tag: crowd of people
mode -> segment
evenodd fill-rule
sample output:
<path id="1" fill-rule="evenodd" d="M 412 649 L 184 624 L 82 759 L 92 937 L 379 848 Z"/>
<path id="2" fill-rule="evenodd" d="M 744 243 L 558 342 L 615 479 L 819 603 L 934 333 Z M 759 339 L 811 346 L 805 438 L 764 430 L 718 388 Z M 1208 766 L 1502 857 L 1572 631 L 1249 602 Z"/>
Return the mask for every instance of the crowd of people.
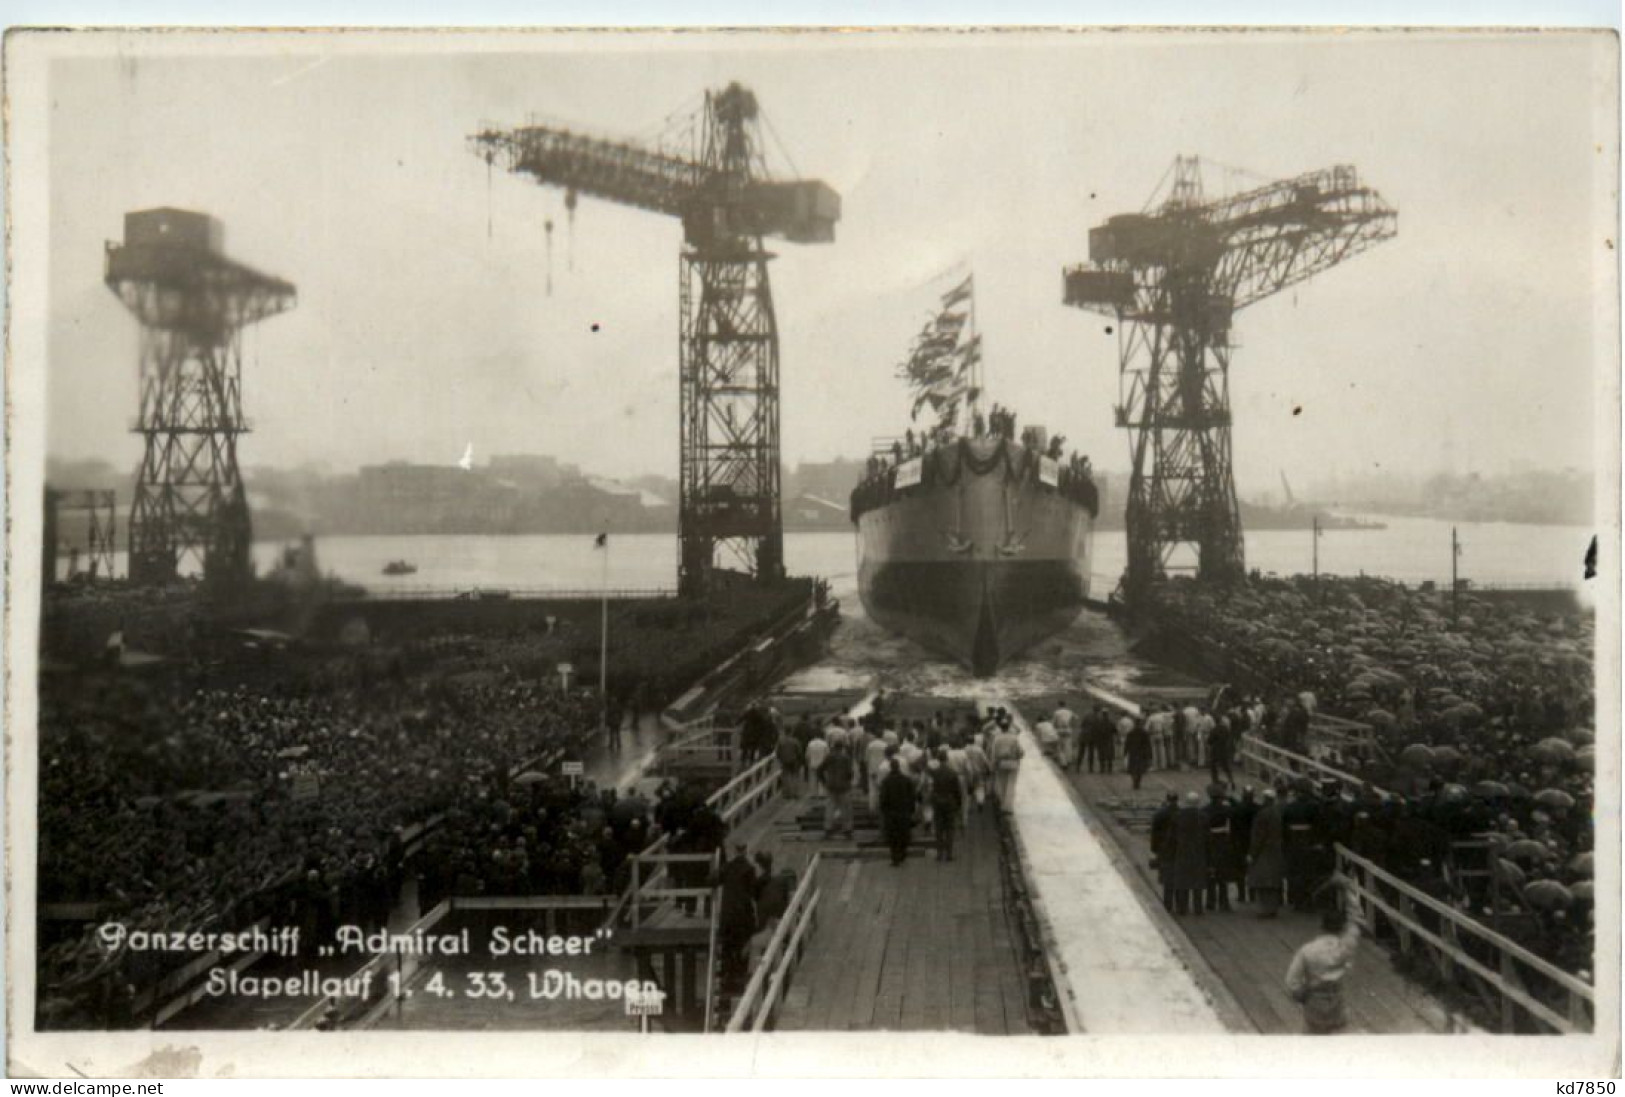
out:
<path id="1" fill-rule="evenodd" d="M 955 839 L 974 813 L 995 802 L 1008 807 L 1013 797 L 1014 776 L 1023 753 L 1011 714 L 1005 709 L 941 708 L 922 718 L 905 718 L 893 712 L 883 691 L 860 719 L 842 714 L 820 719 L 808 714 L 792 721 L 767 708 L 757 707 L 744 716 L 743 736 L 747 758 L 771 751 L 780 765 L 786 796 L 795 800 L 809 794 L 822 799 L 826 835 L 853 834 L 854 802 L 859 796 L 879 819 L 895 865 L 905 864 L 916 828 L 923 826 L 932 839 L 938 859 L 953 861 Z"/>
<path id="2" fill-rule="evenodd" d="M 1034 477 L 1098 514 L 1099 494 L 1089 456 L 1077 453 L 1066 454 L 1064 435 L 1047 435 L 1041 427 L 1029 426 L 1021 433 L 1019 451 L 1005 444 L 1017 442 L 1015 413 L 996 405 L 986 422 L 977 414 L 968 440 L 957 433 L 951 424 L 939 424 L 929 432 L 909 429 L 903 438 L 894 440 L 889 455 L 873 455 L 867 460 L 865 476 L 853 490 L 850 506 L 853 518 L 893 498 L 896 469 L 906 461 L 938 455 L 950 447 L 958 447 L 958 468 L 952 462 L 924 461 L 920 482 L 927 485 L 941 481 L 954 484 L 966 466 L 980 476 L 1003 462 L 1011 478 Z M 987 438 L 998 440 L 990 456 L 978 459 L 964 441 Z M 1046 466 L 1041 458 L 1054 463 Z"/>
<path id="3" fill-rule="evenodd" d="M 1477 754 L 1492 753 L 1499 779 L 1516 779 L 1539 741 L 1558 735 L 1580 752 L 1590 746 L 1594 724 L 1593 615 L 1585 613 L 1536 613 L 1510 601 L 1498 602 L 1465 594 L 1455 598 L 1385 580 L 1301 577 L 1291 580 L 1259 580 L 1231 589 L 1183 581 L 1157 587 L 1154 614 L 1168 627 L 1206 647 L 1228 666 L 1230 679 L 1266 682 L 1292 693 L 1311 692 L 1324 710 L 1371 724 L 1385 746 L 1396 753 L 1413 744 L 1459 750 L 1465 742 Z"/>
<path id="4" fill-rule="evenodd" d="M 427 901 L 450 895 L 563 895 L 606 896 L 606 907 L 628 887 L 631 859 L 663 836 L 671 838 L 673 852 L 714 852 L 722 848 L 726 828 L 697 785 L 670 780 L 661 782 L 650 797 L 635 785 L 624 790 L 532 772 L 506 782 L 503 790 L 480 788 L 474 796 L 447 810 L 426 840 L 418 866 Z"/>
<path id="5" fill-rule="evenodd" d="M 99 921 L 119 921 L 132 929 L 231 929 L 266 913 L 287 925 L 381 921 L 396 893 L 405 843 L 415 830 L 445 812 L 476 814 L 508 797 L 513 766 L 573 749 L 599 725 L 597 700 L 495 671 L 455 679 L 332 691 L 286 686 L 175 688 L 174 682 L 116 675 L 42 684 L 40 722 L 39 895 L 43 918 L 39 962 L 43 1024 L 82 1007 L 85 993 L 103 993 L 110 970 L 130 993 L 156 976 L 150 955 L 108 955 L 79 921 L 52 921 L 50 911 L 93 902 Z"/>
<path id="6" fill-rule="evenodd" d="M 825 837 L 855 836 L 855 806 L 862 800 L 877 820 L 894 868 L 907 865 L 917 834 L 926 836 L 938 861 L 955 861 L 956 839 L 977 815 L 1011 809 L 1016 776 L 1024 754 L 1011 712 L 1003 708 L 941 707 L 923 717 L 910 718 L 893 711 L 888 695 L 881 690 L 863 716 L 804 714 L 792 720 L 764 703 L 743 714 L 740 743 L 748 761 L 770 754 L 777 760 L 786 798 L 821 800 Z M 770 856 L 764 850 L 752 858 L 745 846 L 737 846 L 721 873 L 722 900 L 719 935 L 724 987 L 737 991 L 776 929 L 796 882 L 792 872 L 774 873 Z"/>
<path id="7" fill-rule="evenodd" d="M 649 797 L 553 776 L 550 764 L 599 730 L 604 714 L 597 699 L 499 669 L 407 680 L 178 686 L 178 677 L 103 675 L 41 682 L 39 861 L 41 1025 L 100 1009 L 102 1017 L 128 1015 L 132 991 L 161 975 L 152 956 L 107 954 L 81 922 L 49 912 L 94 903 L 98 918 L 145 929 L 237 928 L 262 915 L 312 932 L 341 923 L 382 924 L 400 887 L 410 846 L 428 903 L 448 894 L 616 895 L 625 888 L 630 858 L 664 833 L 674 852 L 722 852 L 728 830 L 698 789 L 669 783 Z M 1152 818 L 1152 847 L 1168 910 L 1180 916 L 1310 907 L 1340 845 L 1586 978 L 1594 962 L 1591 621 L 1582 615 L 1542 615 L 1469 598 L 1453 613 L 1436 598 L 1379 580 L 1264 581 L 1231 591 L 1176 582 L 1158 589 L 1160 619 L 1219 656 L 1242 684 L 1195 704 L 1153 704 L 1138 715 L 1062 703 L 1034 720 L 1034 736 L 1063 767 L 1125 776 L 1132 790 L 1153 770 L 1205 769 L 1208 789 L 1163 803 Z M 975 813 L 1011 803 L 1023 751 L 1009 712 L 951 706 L 907 717 L 882 693 L 863 717 L 785 717 L 765 706 L 746 713 L 741 744 L 747 759 L 773 754 L 783 771 L 786 796 L 821 796 L 827 834 L 851 833 L 857 797 L 876 815 L 897 866 L 923 828 L 943 861 Z M 794 882 L 737 848 L 721 873 L 726 967 L 736 977 L 781 913 Z M 1247 778 L 1237 760 L 1247 736 L 1322 759 L 1352 779 Z M 1370 740 L 1327 749 L 1311 728 L 1326 712 L 1362 723 Z M 125 995 L 120 1009 L 85 1000 L 112 985 Z"/>
<path id="8" fill-rule="evenodd" d="M 1278 698 L 1224 687 L 1202 704 L 1151 703 L 1138 717 L 1104 709 L 1077 716 L 1063 703 L 1034 730 L 1072 769 L 1127 773 L 1131 790 L 1152 770 L 1206 769 L 1209 793 L 1161 805 L 1151 835 L 1168 908 L 1177 913 L 1225 910 L 1245 894 L 1266 914 L 1283 902 L 1301 909 L 1332 870 L 1337 843 L 1568 970 L 1589 977 L 1593 963 L 1594 760 L 1591 749 L 1590 622 L 1576 616 L 1532 614 L 1479 601 L 1454 616 L 1416 593 L 1386 582 L 1322 580 L 1317 591 L 1295 583 L 1266 583 L 1230 592 L 1175 583 L 1158 593 L 1164 622 L 1224 651 L 1247 680 L 1278 685 Z M 1284 774 L 1248 789 L 1236 758 L 1248 736 L 1328 764 L 1320 777 Z M 1329 712 L 1356 724 L 1323 721 Z M 1544 637 L 1536 651 L 1523 638 Z"/>

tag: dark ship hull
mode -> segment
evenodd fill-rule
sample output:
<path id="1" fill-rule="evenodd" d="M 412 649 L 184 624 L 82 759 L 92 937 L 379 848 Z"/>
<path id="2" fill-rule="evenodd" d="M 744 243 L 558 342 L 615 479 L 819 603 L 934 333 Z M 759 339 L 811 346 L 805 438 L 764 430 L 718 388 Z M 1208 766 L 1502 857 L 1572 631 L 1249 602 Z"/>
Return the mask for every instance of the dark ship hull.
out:
<path id="1" fill-rule="evenodd" d="M 989 675 L 1040 640 L 1069 626 L 1083 607 L 1088 593 L 1092 529 L 1098 505 L 1091 482 L 1076 479 L 1016 444 L 992 437 L 950 444 L 858 487 L 852 505 L 860 543 L 860 596 L 869 615 L 876 622 L 962 664 L 978 675 Z"/>

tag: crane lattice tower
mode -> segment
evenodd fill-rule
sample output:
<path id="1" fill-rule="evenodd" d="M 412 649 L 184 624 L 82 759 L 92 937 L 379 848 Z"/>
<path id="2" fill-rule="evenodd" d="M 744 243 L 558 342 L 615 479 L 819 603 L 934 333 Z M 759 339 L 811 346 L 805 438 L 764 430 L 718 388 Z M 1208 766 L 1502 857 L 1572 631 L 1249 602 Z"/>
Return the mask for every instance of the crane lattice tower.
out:
<path id="1" fill-rule="evenodd" d="M 505 130 L 488 127 L 470 138 L 477 154 L 543 184 L 564 188 L 571 210 L 579 193 L 679 218 L 685 233 L 680 259 L 679 592 L 690 595 L 707 589 L 717 569 L 730 563 L 766 582 L 782 578 L 784 571 L 780 486 L 779 338 L 764 239 L 774 237 L 796 243 L 831 243 L 841 207 L 836 191 L 819 181 L 780 181 L 767 178 L 756 96 L 737 83 L 706 94 L 691 150 L 683 155 L 537 125 Z"/>
<path id="2" fill-rule="evenodd" d="M 126 214 L 123 243 L 107 243 L 104 281 L 141 323 L 139 413 L 133 430 L 144 439 L 130 515 L 128 577 L 136 584 L 166 584 L 193 567 L 216 588 L 240 587 L 251 575 L 251 519 L 238 462 L 238 438 L 250 429 L 242 411 L 241 350 L 243 328 L 291 308 L 296 302 L 296 287 L 224 257 L 220 222 L 204 213 L 162 208 Z"/>
<path id="3" fill-rule="evenodd" d="M 91 581 L 113 580 L 116 548 L 117 506 L 115 491 L 106 489 L 57 489 L 46 486 L 44 493 L 43 556 L 44 564 L 42 574 L 47 585 L 58 578 L 58 558 L 62 545 L 62 518 L 68 514 L 78 520 L 74 526 L 83 526 L 84 544 L 83 570 L 74 573 L 71 565 L 69 578 L 85 578 Z M 72 557 L 77 557 L 79 547 L 77 543 L 67 546 Z M 76 527 L 71 534 L 77 542 L 79 531 Z"/>
<path id="4" fill-rule="evenodd" d="M 1068 268 L 1063 275 L 1063 303 L 1116 317 L 1119 330 L 1119 396 L 1116 424 L 1130 432 L 1131 480 L 1126 506 L 1128 550 L 1123 589 L 1132 602 L 1165 573 L 1176 548 L 1194 544 L 1199 578 L 1218 581 L 1237 580 L 1246 573 L 1243 538 L 1231 463 L 1231 413 L 1229 395 L 1232 315 L 1238 310 L 1327 269 L 1395 235 L 1398 216 L 1375 191 L 1362 185 L 1353 166 L 1337 166 L 1210 201 L 1204 198 L 1199 160 L 1182 156 L 1175 161 L 1168 196 L 1154 212 L 1117 215 L 1089 232 L 1090 264 Z"/>

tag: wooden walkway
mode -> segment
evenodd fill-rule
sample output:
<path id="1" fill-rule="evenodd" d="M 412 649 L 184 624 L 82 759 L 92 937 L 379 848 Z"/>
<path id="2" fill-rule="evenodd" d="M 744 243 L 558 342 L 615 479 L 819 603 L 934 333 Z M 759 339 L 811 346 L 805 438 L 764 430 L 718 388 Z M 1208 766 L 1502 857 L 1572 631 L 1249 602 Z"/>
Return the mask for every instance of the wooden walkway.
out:
<path id="1" fill-rule="evenodd" d="M 918 839 L 908 863 L 894 868 L 876 833 L 861 826 L 867 813 L 860 813 L 856 840 L 823 841 L 821 830 L 803 828 L 797 818 L 822 801 L 805 799 L 771 804 L 738 838 L 774 853 L 775 864 L 802 871 L 814 851 L 823 850 L 817 923 L 810 945 L 777 1013 L 777 1030 L 950 1030 L 988 1034 L 1028 1034 L 1024 981 L 1003 908 L 998 839 L 991 814 L 973 815 L 970 826 L 959 834 L 954 862 L 937 862 L 934 847 L 922 848 Z"/>
<path id="2" fill-rule="evenodd" d="M 1232 912 L 1175 918 L 1175 923 L 1260 1033 L 1302 1033 L 1302 1011 L 1284 989 L 1284 976 L 1297 949 L 1318 934 L 1319 916 L 1283 911 L 1277 919 L 1257 919 L 1253 905 L 1243 901 Z M 1153 894 L 1160 898 L 1160 884 L 1150 866 L 1149 821 L 1167 792 L 1205 791 L 1210 779 L 1205 770 L 1149 772 L 1136 793 L 1127 775 L 1068 774 L 1072 781 Z M 1447 1011 L 1395 971 L 1387 951 L 1368 939 L 1362 939 L 1358 958 L 1344 991 L 1351 1031 L 1369 1033 L 1434 1033 L 1450 1031 Z"/>

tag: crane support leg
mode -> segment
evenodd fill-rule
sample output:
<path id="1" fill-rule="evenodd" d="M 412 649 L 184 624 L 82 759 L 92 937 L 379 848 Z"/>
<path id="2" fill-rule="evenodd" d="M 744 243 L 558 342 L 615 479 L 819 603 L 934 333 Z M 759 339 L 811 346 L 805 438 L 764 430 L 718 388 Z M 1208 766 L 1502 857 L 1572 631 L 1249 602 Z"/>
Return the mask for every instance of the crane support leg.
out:
<path id="1" fill-rule="evenodd" d="M 237 458 L 237 437 L 247 429 L 241 409 L 241 364 L 239 330 L 230 330 L 222 340 L 196 338 L 186 330 L 147 327 L 142 332 L 140 416 L 135 429 L 143 438 L 143 454 L 137 476 L 131 513 L 129 575 L 136 584 L 161 584 L 175 580 L 188 562 L 196 566 L 209 584 L 237 587 L 250 576 L 251 521 Z"/>
<path id="2" fill-rule="evenodd" d="M 685 249 L 680 261 L 680 409 L 679 592 L 697 594 L 709 587 L 718 568 L 737 570 L 769 583 L 784 577 L 780 479 L 779 344 L 767 264 L 772 257 L 757 240 L 744 239 L 721 246 Z"/>
<path id="3" fill-rule="evenodd" d="M 1132 599 L 1164 575 L 1180 545 L 1194 545 L 1199 576 L 1205 580 L 1231 581 L 1245 573 L 1244 546 L 1231 462 L 1231 415 L 1228 398 L 1229 348 L 1225 339 L 1203 330 L 1180 287 L 1165 283 L 1152 289 L 1152 307 L 1158 316 L 1175 316 L 1175 322 L 1154 324 L 1130 320 L 1120 351 L 1120 424 L 1131 432 L 1131 477 L 1126 513 L 1128 556 L 1125 587 Z"/>

